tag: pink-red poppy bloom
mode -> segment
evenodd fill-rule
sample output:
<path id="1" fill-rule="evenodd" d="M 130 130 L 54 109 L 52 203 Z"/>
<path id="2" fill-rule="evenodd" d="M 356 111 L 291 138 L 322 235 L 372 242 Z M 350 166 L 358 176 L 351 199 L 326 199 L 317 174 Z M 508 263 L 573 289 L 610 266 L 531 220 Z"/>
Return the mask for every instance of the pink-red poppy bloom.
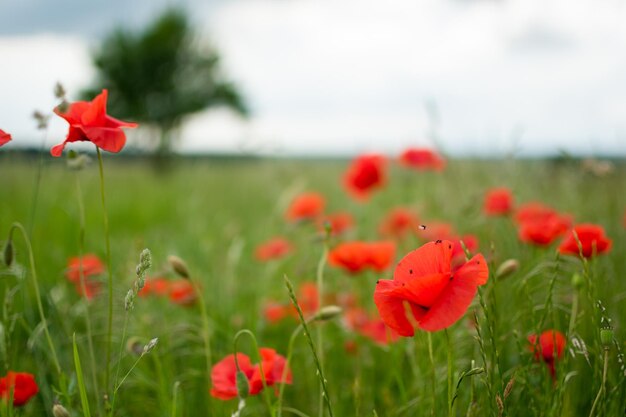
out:
<path id="1" fill-rule="evenodd" d="M 342 234 L 354 226 L 354 218 L 350 213 L 346 212 L 337 212 L 335 213 L 328 214 L 318 219 L 318 229 L 324 231 L 327 225 L 330 227 L 330 231 L 332 235 L 338 235 Z"/>
<path id="2" fill-rule="evenodd" d="M 612 240 L 607 237 L 604 230 L 601 226 L 593 224 L 579 224 L 574 226 L 573 230 L 568 232 L 558 249 L 560 253 L 565 254 L 578 256 L 582 254 L 583 257 L 588 258 L 598 254 L 602 254 L 610 251 L 612 244 Z M 577 245 L 579 240 L 581 248 Z"/>
<path id="3" fill-rule="evenodd" d="M 382 236 L 396 238 L 400 239 L 404 238 L 408 235 L 414 235 L 419 229 L 420 224 L 417 216 L 412 210 L 404 207 L 396 207 L 388 212 L 379 225 L 378 230 Z"/>
<path id="4" fill-rule="evenodd" d="M 403 336 L 409 337 L 414 335 L 414 324 L 425 331 L 438 331 L 450 326 L 462 317 L 476 294 L 478 286 L 486 284 L 488 277 L 488 266 L 483 256 L 478 254 L 453 271 L 452 266 L 453 242 L 443 240 L 428 243 L 406 255 L 398 264 L 394 272 L 393 280 L 378 280 L 374 295 L 374 301 L 385 324 Z M 408 314 L 412 316 L 409 321 Z"/>
<path id="5" fill-rule="evenodd" d="M 566 338 L 561 332 L 554 330 L 547 330 L 542 332 L 537 341 L 537 334 L 532 334 L 528 336 L 529 346 L 530 351 L 534 353 L 534 356 L 537 361 L 542 360 L 545 362 L 549 369 L 551 375 L 554 379 L 556 377 L 555 362 L 563 357 L 566 342 Z"/>
<path id="6" fill-rule="evenodd" d="M 229 400 L 238 397 L 236 378 L 237 369 L 235 359 L 235 355 L 230 354 L 213 366 L 211 374 L 212 387 L 209 393 L 214 397 L 223 400 Z M 292 375 L 290 370 L 288 370 L 285 380 L 282 380 L 282 375 L 286 365 L 286 361 L 284 357 L 276 353 L 275 350 L 268 348 L 260 348 L 262 370 L 268 387 L 281 382 L 290 384 L 292 381 Z M 248 395 L 255 395 L 261 392 L 263 388 L 263 381 L 259 364 L 253 365 L 248 356 L 242 353 L 237 353 L 237 361 L 241 372 L 245 375 L 248 380 L 249 390 Z"/>
<path id="7" fill-rule="evenodd" d="M 2 146 L 9 142 L 12 138 L 10 134 L 0 129 L 0 146 Z"/>
<path id="8" fill-rule="evenodd" d="M 256 259 L 263 262 L 273 260 L 280 259 L 284 257 L 293 251 L 293 247 L 291 243 L 286 239 L 282 237 L 275 237 L 257 246 L 255 250 L 255 255 Z"/>
<path id="9" fill-rule="evenodd" d="M 510 214 L 514 208 L 514 199 L 510 189 L 503 187 L 490 189 L 485 196 L 483 210 L 486 215 L 491 216 L 502 216 Z"/>
<path id="10" fill-rule="evenodd" d="M 1 378 L 0 379 L 0 397 L 4 400 L 8 400 L 11 394 L 13 390 L 13 406 L 23 406 L 34 396 L 38 393 L 39 389 L 33 375 L 29 373 L 25 373 L 8 371 L 7 375 Z"/>
<path id="11" fill-rule="evenodd" d="M 160 277 L 148 277 L 145 281 L 144 286 L 138 293 L 139 296 L 146 296 L 150 295 L 161 296 L 168 296 L 170 291 L 170 282 L 168 279 Z"/>
<path id="12" fill-rule="evenodd" d="M 383 156 L 375 154 L 368 154 L 360 156 L 353 160 L 345 174 L 343 180 L 344 186 L 350 195 L 358 200 L 366 200 L 371 192 L 378 188 L 382 187 L 386 181 L 386 162 Z"/>
<path id="13" fill-rule="evenodd" d="M 531 221 L 538 221 L 543 220 L 547 217 L 558 215 L 558 212 L 552 208 L 540 202 L 535 202 L 533 201 L 520 205 L 517 209 L 515 213 L 515 221 L 519 224 Z"/>
<path id="14" fill-rule="evenodd" d="M 184 278 L 182 278 L 175 280 L 171 281 L 169 285 L 169 291 L 168 295 L 171 302 L 175 304 L 186 306 L 192 305 L 196 302 L 198 295 L 193 285 L 189 280 Z"/>
<path id="15" fill-rule="evenodd" d="M 556 213 L 547 214 L 534 218 L 536 219 L 522 221 L 519 225 L 518 234 L 521 241 L 540 246 L 545 246 L 549 245 L 568 230 L 571 225 L 571 217 L 566 215 L 562 215 Z"/>
<path id="16" fill-rule="evenodd" d="M 329 252 L 329 264 L 333 266 L 340 267 L 351 273 L 355 274 L 367 269 L 371 269 L 378 272 L 382 272 L 390 266 L 395 257 L 395 251 L 396 247 L 394 241 L 367 242 L 359 241 L 353 241 L 340 244 Z"/>
<path id="17" fill-rule="evenodd" d="M 316 192 L 306 192 L 308 193 L 303 193 L 295 197 L 287 209 L 285 216 L 288 221 L 299 221 L 312 220 L 322 215 L 325 207 L 325 198 L 320 194 Z"/>
<path id="18" fill-rule="evenodd" d="M 399 159 L 401 164 L 409 168 L 421 171 L 433 170 L 434 171 L 442 171 L 445 167 L 446 162 L 439 154 L 432 150 L 427 148 L 409 148 L 402 152 Z"/>
<path id="19" fill-rule="evenodd" d="M 372 317 L 363 308 L 352 308 L 345 313 L 345 325 L 351 330 L 367 338 L 380 345 L 387 345 L 399 339 L 398 333 L 388 327 L 380 317 Z"/>
<path id="20" fill-rule="evenodd" d="M 103 273 L 105 269 L 103 262 L 94 254 L 87 254 L 81 257 L 73 257 L 69 259 L 67 268 L 65 274 L 67 279 L 73 283 L 78 294 L 85 297 L 90 300 L 99 294 L 102 286 L 101 282 L 93 278 Z M 84 279 L 84 283 L 81 283 L 81 268 Z"/>
<path id="21" fill-rule="evenodd" d="M 64 142 L 54 146 L 51 150 L 52 156 L 59 157 L 68 142 L 87 141 L 94 143 L 97 147 L 110 152 L 116 153 L 122 150 L 126 141 L 126 137 L 122 128 L 134 128 L 138 126 L 136 123 L 126 122 L 116 119 L 106 114 L 106 108 L 108 92 L 105 88 L 99 95 L 94 98 L 91 102 L 81 101 L 69 104 L 67 111 L 63 112 L 58 108 L 53 109 L 55 113 L 66 120 L 69 124 L 69 131 Z"/>

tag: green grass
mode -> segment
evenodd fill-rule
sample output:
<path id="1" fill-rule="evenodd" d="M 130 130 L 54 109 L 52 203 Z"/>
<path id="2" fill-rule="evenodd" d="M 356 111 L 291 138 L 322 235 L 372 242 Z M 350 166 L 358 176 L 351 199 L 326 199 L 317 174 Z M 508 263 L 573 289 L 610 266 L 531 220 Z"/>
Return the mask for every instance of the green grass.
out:
<path id="1" fill-rule="evenodd" d="M 613 174 L 601 179 L 582 172 L 577 162 L 559 163 L 536 161 L 451 161 L 444 173 L 416 173 L 392 166 L 387 186 L 363 204 L 352 201 L 342 189 L 340 179 L 346 164 L 340 161 L 181 161 L 169 173 L 158 175 L 142 161 L 119 161 L 108 153 L 104 160 L 115 291 L 112 376 L 117 365 L 124 318 L 124 298 L 135 278 L 135 266 L 142 248 L 151 249 L 154 263 L 149 275 L 172 275 L 166 261 L 168 255 L 180 255 L 202 287 L 209 323 L 213 364 L 232 352 L 234 334 L 243 328 L 251 329 L 262 347 L 271 347 L 286 356 L 289 337 L 299 322 L 288 319 L 270 326 L 261 314 L 266 299 L 290 302 L 282 277 L 286 273 L 295 284 L 314 280 L 324 244 L 312 225 L 289 225 L 283 218 L 289 199 L 302 190 L 318 190 L 327 197 L 327 211 L 347 210 L 354 214 L 358 226 L 344 238 L 377 239 L 377 224 L 388 209 L 402 204 L 416 207 L 424 224 L 437 219 L 452 223 L 460 233 L 475 233 L 492 272 L 507 258 L 519 259 L 521 270 L 504 280 L 490 279 L 463 318 L 448 330 L 453 355 L 455 388 L 461 373 L 475 367 L 486 370 L 461 381 L 455 405 L 457 415 L 498 416 L 498 395 L 504 404 L 502 416 L 587 416 L 601 385 L 604 353 L 600 340 L 601 315 L 611 318 L 617 343 L 611 346 L 605 393 L 600 397 L 596 415 L 622 416 L 626 407 L 625 369 L 618 356 L 624 349 L 626 310 L 626 231 L 622 224 L 626 202 L 626 166 L 618 164 Z M 16 220 L 30 232 L 44 308 L 63 373 L 68 377 L 66 396 L 58 393 L 63 390 L 41 327 L 25 244 L 15 237 L 16 263 L 11 274 L 0 268 L 3 305 L 1 347 L 3 369 L 34 373 L 41 391 L 18 415 L 29 416 L 50 415 L 56 397 L 75 416 L 82 415 L 81 395 L 74 365 L 73 332 L 76 340 L 92 415 L 102 415 L 101 393 L 94 392 L 92 377 L 94 370 L 101 386 L 104 378 L 107 307 L 106 290 L 90 304 L 81 299 L 63 275 L 68 257 L 78 255 L 80 228 L 76 180 L 81 184 L 85 209 L 85 250 L 106 258 L 97 163 L 78 173 L 67 169 L 63 160 L 45 157 L 37 205 L 33 206 L 38 164 L 0 153 L 0 242 Z M 434 368 L 429 357 L 427 333 L 418 330 L 416 336 L 383 348 L 345 329 L 340 319 L 311 325 L 313 333 L 324 326 L 324 369 L 335 416 L 423 416 L 447 414 L 447 345 L 444 331 L 432 334 Z M 229 416 L 237 407 L 237 400 L 225 402 L 209 397 L 200 306 L 182 307 L 157 298 L 138 298 L 128 320 L 127 336 L 144 344 L 156 336 L 160 343 L 140 361 L 117 394 L 115 416 Z M 509 186 L 519 203 L 536 199 L 575 216 L 577 222 L 599 223 L 613 240 L 613 250 L 586 265 L 574 257 L 557 257 L 553 246 L 544 250 L 519 243 L 514 223 L 508 218 L 486 218 L 481 211 L 483 193 L 491 186 Z M 566 356 L 557 365 L 558 382 L 554 385 L 544 364 L 534 362 L 526 338 L 531 333 L 553 328 L 567 334 L 575 289 L 570 280 L 576 272 L 585 276 L 574 334 L 569 335 Z M 293 384 L 285 388 L 284 406 L 318 416 L 319 384 L 311 351 L 304 337 L 297 337 L 293 355 Z M 325 292 L 352 291 L 369 311 L 375 311 L 372 296 L 376 279 L 391 277 L 392 269 L 383 274 L 367 273 L 352 277 L 338 269 L 326 267 L 324 278 Z M 253 259 L 255 245 L 275 235 L 285 235 L 297 245 L 297 251 L 285 260 L 264 264 Z M 242 415 L 268 415 L 262 395 L 250 397 Z M 84 312 L 88 305 L 92 320 L 96 361 L 90 362 Z M 124 375 L 138 358 L 124 348 L 120 375 Z M 415 237 L 400 244 L 397 259 L 422 243 Z M 240 349 L 255 359 L 252 344 L 242 339 Z M 356 354 L 345 351 L 346 341 L 357 341 Z M 574 347 L 571 337 L 584 342 L 585 348 Z M 504 400 L 504 389 L 513 378 L 509 396 Z"/>

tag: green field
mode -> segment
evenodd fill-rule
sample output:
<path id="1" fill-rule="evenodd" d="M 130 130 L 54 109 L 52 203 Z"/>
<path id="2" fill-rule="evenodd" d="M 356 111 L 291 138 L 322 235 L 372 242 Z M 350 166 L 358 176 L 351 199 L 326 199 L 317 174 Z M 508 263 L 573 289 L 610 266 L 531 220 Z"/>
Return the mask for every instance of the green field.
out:
<path id="1" fill-rule="evenodd" d="M 456 416 L 588 416 L 597 396 L 595 416 L 623 416 L 626 409 L 626 376 L 623 358 L 626 314 L 626 165 L 617 162 L 613 172 L 600 178 L 582 170 L 580 161 L 451 161 L 442 173 L 408 171 L 391 163 L 387 185 L 364 203 L 355 202 L 345 192 L 340 181 L 348 161 L 269 160 L 229 161 L 179 159 L 168 172 L 156 173 L 146 161 L 121 159 L 106 153 L 104 165 L 114 287 L 114 320 L 111 379 L 118 382 L 138 358 L 126 348 L 129 338 L 143 344 L 158 336 L 158 345 L 141 359 L 119 390 L 114 409 L 115 416 L 230 416 L 237 408 L 237 400 L 223 401 L 210 397 L 207 367 L 233 352 L 233 337 L 241 328 L 253 331 L 261 347 L 270 347 L 286 357 L 290 335 L 299 323 L 291 318 L 270 324 L 261 313 L 267 300 L 289 303 L 284 274 L 295 284 L 314 280 L 325 242 L 312 224 L 289 224 L 283 216 L 291 199 L 300 192 L 314 190 L 324 194 L 328 213 L 340 210 L 352 212 L 357 225 L 344 236 L 331 238 L 331 248 L 341 240 L 377 240 L 379 220 L 394 206 L 412 206 L 425 226 L 434 221 L 450 222 L 460 234 L 475 234 L 492 274 L 464 317 L 445 331 L 431 333 L 417 330 L 416 335 L 382 347 L 347 329 L 341 317 L 322 323 L 310 323 L 314 342 L 318 331 L 323 331 L 323 364 L 334 416 L 447 416 L 450 381 L 455 389 L 462 373 L 474 367 L 484 371 L 461 380 L 453 411 Z M 63 159 L 24 160 L 0 152 L 0 242 L 4 242 L 13 222 L 20 222 L 30 234 L 43 307 L 67 385 L 62 396 L 54 391 L 62 386 L 39 317 L 26 244 L 18 233 L 14 233 L 15 263 L 10 270 L 0 265 L 3 308 L 0 352 L 4 369 L 33 373 L 41 391 L 23 408 L 2 407 L 2 415 L 36 416 L 49 415 L 57 398 L 73 416 L 87 415 L 80 397 L 72 346 L 75 332 L 91 415 L 106 415 L 103 406 L 107 317 L 106 273 L 102 275 L 103 292 L 88 303 L 64 276 L 68 258 L 80 254 L 80 204 L 85 205 L 84 252 L 107 258 L 97 160 L 80 172 L 68 169 Z M 510 187 L 517 203 L 537 200 L 574 216 L 576 222 L 602 225 L 613 242 L 612 250 L 585 263 L 573 256 L 557 256 L 555 244 L 543 249 L 520 242 L 515 223 L 508 217 L 486 217 L 482 211 L 484 191 L 496 186 Z M 125 322 L 124 298 L 135 278 L 135 266 L 144 247 L 152 251 L 153 265 L 147 276 L 176 277 L 167 262 L 169 254 L 182 257 L 201 286 L 209 332 L 205 335 L 200 304 L 180 306 L 158 297 L 139 297 Z M 319 384 L 311 349 L 302 335 L 295 340 L 292 363 L 293 383 L 285 387 L 283 415 L 321 416 Z M 374 313 L 373 294 L 377 279 L 392 277 L 393 267 L 383 273 L 367 272 L 353 276 L 328 265 L 323 272 L 325 294 L 353 293 L 363 307 Z M 535 361 L 526 336 L 549 329 L 557 329 L 567 335 L 566 353 L 557 363 L 556 381 L 552 380 L 545 364 Z M 297 251 L 283 259 L 263 264 L 253 257 L 256 245 L 279 234 L 293 241 Z M 274 389 L 268 389 L 270 395 L 249 397 L 241 415 L 270 415 L 265 400 L 275 404 Z M 498 265 L 511 258 L 519 260 L 520 270 L 502 280 L 493 277 Z M 600 339 L 601 317 L 610 318 L 615 340 L 605 350 Z M 412 235 L 397 245 L 396 260 L 425 242 Z M 256 362 L 256 354 L 249 338 L 243 337 L 238 346 Z M 86 311 L 93 331 L 94 361 L 90 356 L 86 324 Z M 574 288 L 571 279 L 576 272 L 584 279 L 581 288 Z M 605 357 L 608 361 L 605 388 L 601 391 Z M 452 374 L 448 377 L 448 351 L 452 352 Z M 575 320 L 571 317 L 574 299 L 578 305 Z M 203 337 L 209 337 L 210 358 Z"/>

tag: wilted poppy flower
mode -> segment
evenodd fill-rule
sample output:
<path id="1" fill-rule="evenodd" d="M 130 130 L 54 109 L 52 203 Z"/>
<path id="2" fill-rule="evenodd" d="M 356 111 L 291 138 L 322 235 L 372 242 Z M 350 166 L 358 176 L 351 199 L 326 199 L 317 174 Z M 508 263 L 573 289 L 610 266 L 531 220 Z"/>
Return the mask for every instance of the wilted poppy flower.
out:
<path id="1" fill-rule="evenodd" d="M 38 386 L 32 374 L 9 371 L 5 377 L 0 378 L 0 398 L 7 400 L 11 394 L 11 390 L 13 390 L 13 406 L 21 406 L 27 403 L 32 397 L 38 393 Z"/>
<path id="2" fill-rule="evenodd" d="M 362 155 L 353 160 L 343 178 L 344 185 L 349 194 L 355 198 L 360 200 L 364 200 L 368 198 L 370 192 L 384 185 L 386 180 L 385 165 L 385 159 L 380 155 L 373 154 L 369 155 Z"/>
<path id="3" fill-rule="evenodd" d="M 530 351 L 534 352 L 534 356 L 537 361 L 542 360 L 545 362 L 548 367 L 553 378 L 556 376 L 555 367 L 555 361 L 563 357 L 566 342 L 566 338 L 561 332 L 554 330 L 547 330 L 540 334 L 538 341 L 535 333 L 528 336 L 529 346 Z"/>
<path id="4" fill-rule="evenodd" d="M 371 317 L 366 311 L 361 308 L 353 308 L 345 312 L 345 322 L 347 327 L 351 330 L 371 340 L 380 345 L 386 345 L 396 341 L 399 337 L 398 333 L 394 331 L 386 325 L 380 317 Z"/>
<path id="5" fill-rule="evenodd" d="M 418 229 L 420 225 L 417 217 L 413 211 L 407 208 L 402 207 L 398 207 L 391 210 L 385 217 L 380 224 L 378 229 L 380 234 L 386 237 L 392 237 L 401 239 L 410 234 L 414 234 Z"/>
<path id="6" fill-rule="evenodd" d="M 7 133 L 0 129 L 0 146 L 1 146 L 7 143 L 12 139 L 10 134 Z"/>
<path id="7" fill-rule="evenodd" d="M 421 171 L 431 170 L 440 171 L 445 168 L 445 160 L 433 150 L 426 148 L 409 148 L 402 152 L 399 159 L 401 164 L 407 167 Z"/>
<path id="8" fill-rule="evenodd" d="M 169 286 L 169 298 L 172 303 L 186 306 L 194 304 L 197 299 L 198 295 L 192 283 L 187 279 L 182 278 L 172 281 Z"/>
<path id="9" fill-rule="evenodd" d="M 290 253 L 293 249 L 293 247 L 289 241 L 282 237 L 275 237 L 257 246 L 255 252 L 255 256 L 257 260 L 262 261 L 267 261 L 272 260 L 279 259 L 285 256 Z"/>
<path id="10" fill-rule="evenodd" d="M 307 192 L 299 195 L 294 198 L 287 210 L 286 215 L 287 220 L 292 221 L 312 220 L 319 216 L 323 213 L 325 205 L 325 199 L 321 194 L 314 192 Z"/>
<path id="11" fill-rule="evenodd" d="M 329 225 L 331 234 L 336 235 L 341 234 L 354 226 L 354 220 L 351 214 L 347 212 L 337 212 L 335 213 L 328 214 L 318 219 L 318 228 L 323 231 L 327 225 Z"/>
<path id="12" fill-rule="evenodd" d="M 507 188 L 502 187 L 500 188 L 494 188 L 488 191 L 485 196 L 483 209 L 486 215 L 491 216 L 507 215 L 513 211 L 514 201 L 511 191 Z"/>
<path id="13" fill-rule="evenodd" d="M 414 336 L 413 322 L 426 331 L 437 331 L 448 327 L 462 317 L 476 294 L 478 286 L 486 283 L 488 278 L 488 266 L 483 256 L 478 254 L 454 271 L 452 271 L 452 257 L 454 246 L 452 242 L 443 240 L 428 243 L 406 255 L 398 264 L 394 272 L 393 280 L 378 280 L 374 295 L 374 300 L 383 321 L 402 336 Z M 411 321 L 407 318 L 408 308 L 413 317 Z"/>
<path id="14" fill-rule="evenodd" d="M 228 400 L 237 397 L 236 371 L 235 356 L 230 354 L 213 366 L 211 374 L 212 386 L 210 392 L 213 397 L 223 400 Z M 266 382 L 268 387 L 280 382 L 291 383 L 293 378 L 289 369 L 284 382 L 281 378 L 286 364 L 285 358 L 275 352 L 275 350 L 267 348 L 259 349 L 261 356 L 261 362 Z M 252 365 L 248 356 L 242 353 L 237 353 L 237 361 L 241 372 L 245 375 L 248 380 L 249 390 L 248 395 L 255 395 L 262 391 L 263 385 L 261 374 L 261 370 L 258 364 Z"/>
<path id="15" fill-rule="evenodd" d="M 558 249 L 560 253 L 578 256 L 582 252 L 582 257 L 589 258 L 596 254 L 601 254 L 609 251 L 612 246 L 612 241 L 605 235 L 605 231 L 601 226 L 593 224 L 580 224 L 574 226 L 573 230 L 568 233 L 560 245 Z M 581 245 L 581 251 L 579 249 L 576 235 Z"/>
<path id="16" fill-rule="evenodd" d="M 135 123 L 125 122 L 114 118 L 106 114 L 106 108 L 108 92 L 105 88 L 99 95 L 94 98 L 91 102 L 81 101 L 70 104 L 66 112 L 63 112 L 58 108 L 53 109 L 55 113 L 66 120 L 70 125 L 68 134 L 64 142 L 51 148 L 51 156 L 60 157 L 67 142 L 84 141 L 90 141 L 103 150 L 116 153 L 122 150 L 126 141 L 126 137 L 122 127 L 133 128 L 139 126 Z"/>
<path id="17" fill-rule="evenodd" d="M 540 246 L 546 246 L 550 244 L 557 238 L 566 232 L 571 224 L 571 216 L 561 215 L 555 212 L 536 217 L 535 219 L 522 221 L 519 226 L 519 230 L 518 234 L 521 241 Z"/>
<path id="18" fill-rule="evenodd" d="M 331 250 L 329 254 L 329 264 L 335 266 L 340 267 L 352 273 L 357 273 L 369 268 L 379 272 L 381 272 L 389 267 L 395 256 L 395 243 L 391 241 L 374 242 L 353 241 L 343 243 Z"/>

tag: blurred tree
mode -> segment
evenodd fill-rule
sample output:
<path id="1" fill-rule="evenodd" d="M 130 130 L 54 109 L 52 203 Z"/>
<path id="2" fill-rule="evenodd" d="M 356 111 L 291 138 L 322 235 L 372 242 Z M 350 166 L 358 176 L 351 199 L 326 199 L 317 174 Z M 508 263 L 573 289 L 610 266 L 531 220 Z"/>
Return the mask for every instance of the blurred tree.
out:
<path id="1" fill-rule="evenodd" d="M 85 99 L 91 99 L 105 87 L 109 90 L 108 113 L 125 120 L 132 120 L 156 128 L 157 134 L 153 136 L 157 156 L 162 157 L 169 154 L 175 133 L 188 115 L 215 106 L 227 106 L 243 116 L 247 116 L 247 108 L 235 85 L 226 81 L 219 67 L 219 56 L 215 51 L 196 42 L 195 35 L 185 12 L 178 9 L 168 9 L 143 31 L 135 33 L 119 27 L 104 39 L 102 44 L 92 56 L 97 70 L 97 78 L 94 86 L 81 92 Z"/>

